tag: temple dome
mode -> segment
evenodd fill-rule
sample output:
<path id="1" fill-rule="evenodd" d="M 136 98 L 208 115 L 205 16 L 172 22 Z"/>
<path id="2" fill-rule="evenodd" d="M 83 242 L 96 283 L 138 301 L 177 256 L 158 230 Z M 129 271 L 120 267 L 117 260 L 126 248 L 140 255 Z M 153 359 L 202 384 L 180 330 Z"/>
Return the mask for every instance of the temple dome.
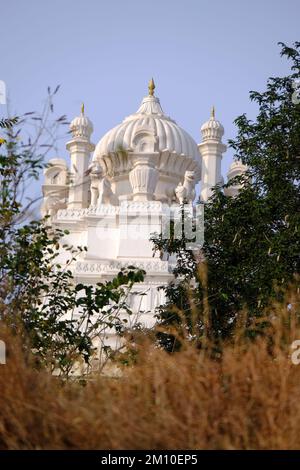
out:
<path id="1" fill-rule="evenodd" d="M 161 107 L 159 99 L 155 96 L 148 94 L 143 100 L 137 112 L 124 119 L 122 123 L 107 132 L 99 142 L 96 147 L 93 160 L 100 159 L 110 154 L 117 152 L 121 150 L 126 151 L 134 149 L 134 138 L 140 130 L 147 131 L 154 135 L 157 143 L 156 151 L 168 151 L 183 157 L 188 157 L 200 164 L 201 159 L 196 143 L 189 134 L 176 124 L 176 122 L 164 113 Z"/>

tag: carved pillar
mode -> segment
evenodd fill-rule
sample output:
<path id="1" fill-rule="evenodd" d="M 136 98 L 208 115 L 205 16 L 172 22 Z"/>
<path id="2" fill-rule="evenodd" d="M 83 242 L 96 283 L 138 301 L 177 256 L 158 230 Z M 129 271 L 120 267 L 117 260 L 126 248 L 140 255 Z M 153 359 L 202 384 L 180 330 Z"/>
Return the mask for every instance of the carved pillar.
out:
<path id="1" fill-rule="evenodd" d="M 129 177 L 133 192 L 133 200 L 141 201 L 154 200 L 154 194 L 158 178 L 158 171 L 155 167 L 157 160 L 157 153 L 151 155 L 147 154 L 133 155 L 133 168 L 129 174 Z"/>
<path id="2" fill-rule="evenodd" d="M 132 144 L 133 148 L 132 159 L 132 163 L 133 167 L 129 174 L 129 178 L 133 192 L 133 200 L 142 201 L 153 200 L 159 173 L 156 168 L 158 161 L 159 154 L 158 149 L 158 141 L 157 137 L 154 133 L 154 130 L 149 131 L 149 129 L 139 128 L 133 138 Z"/>

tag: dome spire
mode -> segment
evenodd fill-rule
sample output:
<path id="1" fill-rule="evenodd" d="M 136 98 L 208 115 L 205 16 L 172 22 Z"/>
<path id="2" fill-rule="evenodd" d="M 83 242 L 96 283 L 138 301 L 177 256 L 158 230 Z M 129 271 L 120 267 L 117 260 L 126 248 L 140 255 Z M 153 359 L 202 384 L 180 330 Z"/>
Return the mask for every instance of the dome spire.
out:
<path id="1" fill-rule="evenodd" d="M 148 88 L 149 92 L 149 96 L 153 96 L 154 95 L 155 85 L 153 78 L 151 78 L 150 82 L 149 80 Z"/>
<path id="2" fill-rule="evenodd" d="M 70 124 L 70 129 L 73 136 L 73 138 L 78 137 L 83 138 L 89 140 L 91 135 L 93 131 L 93 127 L 92 123 L 89 119 L 84 113 L 85 111 L 85 107 L 83 103 L 82 102 L 80 116 L 74 118 Z"/>
<path id="3" fill-rule="evenodd" d="M 214 140 L 218 140 L 220 143 L 224 133 L 224 129 L 222 125 L 219 121 L 215 119 L 215 107 L 213 106 L 211 110 L 211 112 L 210 119 L 202 125 L 201 130 L 203 141 L 209 140 L 213 139 Z"/>

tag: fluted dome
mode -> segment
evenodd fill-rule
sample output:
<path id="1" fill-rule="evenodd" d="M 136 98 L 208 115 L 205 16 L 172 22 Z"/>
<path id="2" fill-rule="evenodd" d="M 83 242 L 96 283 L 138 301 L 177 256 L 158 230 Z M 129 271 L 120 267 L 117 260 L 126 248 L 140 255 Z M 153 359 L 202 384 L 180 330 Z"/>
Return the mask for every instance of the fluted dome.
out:
<path id="1" fill-rule="evenodd" d="M 84 110 L 84 105 L 82 105 L 81 111 L 81 115 L 79 116 L 74 118 L 70 124 L 70 129 L 72 133 L 73 137 L 78 137 L 89 140 L 91 135 L 93 131 L 93 127 L 92 123 L 86 115 L 85 117 Z"/>
<path id="2" fill-rule="evenodd" d="M 224 134 L 224 128 L 221 123 L 217 120 L 215 118 L 215 111 L 213 107 L 210 119 L 202 125 L 201 130 L 203 141 L 206 141 L 211 139 L 221 141 L 222 137 Z"/>
<path id="3" fill-rule="evenodd" d="M 176 124 L 176 122 L 165 114 L 162 109 L 158 98 L 150 94 L 150 95 L 144 98 L 137 112 L 124 119 L 123 122 L 105 134 L 96 147 L 93 159 L 95 160 L 115 152 L 134 149 L 134 139 L 138 132 L 142 131 L 148 131 L 155 136 L 156 143 L 156 150 L 173 152 L 182 157 L 188 157 L 200 163 L 200 157 L 196 143 L 189 134 Z"/>

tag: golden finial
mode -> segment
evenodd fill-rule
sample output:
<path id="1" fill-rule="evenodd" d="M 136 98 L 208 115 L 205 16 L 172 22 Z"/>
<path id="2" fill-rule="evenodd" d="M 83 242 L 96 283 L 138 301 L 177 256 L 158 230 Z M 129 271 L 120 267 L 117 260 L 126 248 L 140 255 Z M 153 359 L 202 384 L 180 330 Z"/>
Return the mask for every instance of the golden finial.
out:
<path id="1" fill-rule="evenodd" d="M 84 110 L 85 106 L 84 108 L 84 103 L 82 103 L 81 108 L 81 114 L 84 115 Z"/>
<path id="2" fill-rule="evenodd" d="M 151 78 L 151 80 L 149 82 L 148 88 L 149 92 L 149 96 L 153 96 L 154 94 L 155 86 L 153 78 Z"/>
<path id="3" fill-rule="evenodd" d="M 213 106 L 211 110 L 211 118 L 215 119 L 215 107 Z"/>

